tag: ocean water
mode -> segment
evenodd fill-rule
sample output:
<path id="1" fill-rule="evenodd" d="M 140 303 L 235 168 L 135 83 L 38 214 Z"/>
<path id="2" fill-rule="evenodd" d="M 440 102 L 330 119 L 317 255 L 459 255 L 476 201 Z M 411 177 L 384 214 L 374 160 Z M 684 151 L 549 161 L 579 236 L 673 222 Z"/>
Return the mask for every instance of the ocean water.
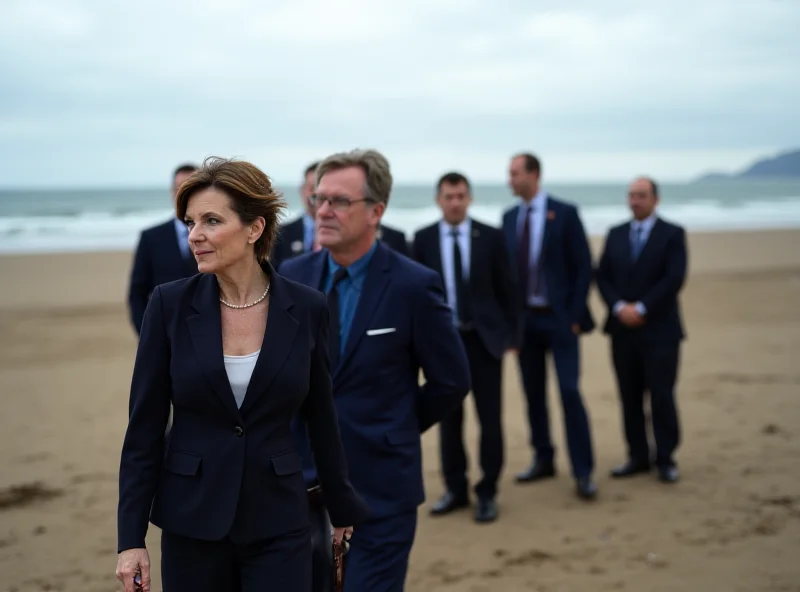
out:
<path id="1" fill-rule="evenodd" d="M 134 247 L 142 229 L 161 222 L 172 215 L 170 197 L 166 188 L 140 189 L 0 190 L 0 253 L 19 253 L 121 250 Z M 660 214 L 685 226 L 688 230 L 714 231 L 800 227 L 800 180 L 732 180 L 723 182 L 661 185 Z M 603 235 L 609 227 L 628 218 L 625 184 L 552 184 L 545 187 L 550 193 L 578 205 L 584 225 L 591 235 Z M 432 188 L 427 186 L 399 185 L 394 189 L 384 221 L 406 232 L 410 239 L 415 230 L 438 219 Z M 474 202 L 471 211 L 473 218 L 499 226 L 503 210 L 516 203 L 507 187 L 499 184 L 473 187 Z M 289 207 L 285 219 L 295 217 L 301 210 L 296 188 L 282 188 Z"/>

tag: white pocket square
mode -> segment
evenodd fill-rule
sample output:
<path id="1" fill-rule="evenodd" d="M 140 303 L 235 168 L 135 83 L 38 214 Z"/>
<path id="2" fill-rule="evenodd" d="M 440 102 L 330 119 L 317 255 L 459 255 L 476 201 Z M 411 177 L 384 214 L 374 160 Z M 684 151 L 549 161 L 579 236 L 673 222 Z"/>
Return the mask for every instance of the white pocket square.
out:
<path id="1" fill-rule="evenodd" d="M 386 334 L 391 333 L 396 331 L 396 328 L 382 328 L 380 329 L 375 329 L 367 330 L 367 336 L 373 336 Z"/>

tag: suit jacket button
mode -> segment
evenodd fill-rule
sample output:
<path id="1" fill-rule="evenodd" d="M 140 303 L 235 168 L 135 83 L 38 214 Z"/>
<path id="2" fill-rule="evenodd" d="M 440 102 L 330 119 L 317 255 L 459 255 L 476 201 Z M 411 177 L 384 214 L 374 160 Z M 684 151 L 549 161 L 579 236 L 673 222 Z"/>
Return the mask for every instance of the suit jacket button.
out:
<path id="1" fill-rule="evenodd" d="M 243 435 L 244 431 L 242 427 L 238 425 L 236 425 L 234 431 L 237 437 L 241 437 Z"/>

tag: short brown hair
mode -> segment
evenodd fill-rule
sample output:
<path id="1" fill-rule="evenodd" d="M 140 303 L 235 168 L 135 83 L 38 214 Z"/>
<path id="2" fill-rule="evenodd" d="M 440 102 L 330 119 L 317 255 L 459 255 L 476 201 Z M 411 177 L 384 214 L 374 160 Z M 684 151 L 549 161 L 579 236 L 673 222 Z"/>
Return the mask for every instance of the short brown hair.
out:
<path id="1" fill-rule="evenodd" d="M 184 173 L 188 173 L 190 174 L 196 171 L 198 168 L 195 164 L 191 163 L 183 163 L 175 168 L 173 172 L 173 180 L 180 174 Z"/>
<path id="2" fill-rule="evenodd" d="M 468 191 L 471 191 L 471 185 L 465 175 L 456 171 L 452 171 L 441 176 L 437 183 L 437 193 L 441 192 L 442 187 L 444 184 L 453 185 L 457 185 L 461 183 L 465 184 Z"/>
<path id="3" fill-rule="evenodd" d="M 278 233 L 280 213 L 287 207 L 281 194 L 275 190 L 269 177 L 257 167 L 248 162 L 209 156 L 203 163 L 182 185 L 176 197 L 176 211 L 179 219 L 184 220 L 190 198 L 197 192 L 210 188 L 218 189 L 229 198 L 230 205 L 243 224 L 253 223 L 258 217 L 263 217 L 265 221 L 264 231 L 255 244 L 255 254 L 259 262 L 267 260 Z"/>
<path id="4" fill-rule="evenodd" d="M 534 155 L 530 153 L 518 153 L 512 158 L 523 158 L 525 163 L 525 168 L 526 172 L 531 173 L 537 173 L 541 174 L 541 168 L 542 168 L 540 160 Z"/>
<path id="5" fill-rule="evenodd" d="M 320 179 L 327 173 L 333 171 L 351 167 L 357 167 L 362 169 L 366 178 L 364 193 L 365 200 L 381 203 L 388 205 L 393 181 L 388 160 L 378 151 L 371 149 L 364 150 L 356 149 L 348 152 L 337 153 L 329 156 L 320 163 L 316 170 L 316 183 L 319 184 Z"/>

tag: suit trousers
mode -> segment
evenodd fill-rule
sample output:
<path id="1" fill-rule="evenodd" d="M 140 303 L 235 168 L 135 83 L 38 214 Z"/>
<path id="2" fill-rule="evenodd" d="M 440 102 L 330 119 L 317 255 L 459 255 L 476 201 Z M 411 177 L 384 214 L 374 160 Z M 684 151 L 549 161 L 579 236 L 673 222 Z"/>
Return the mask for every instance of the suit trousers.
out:
<path id="1" fill-rule="evenodd" d="M 482 478 L 475 486 L 475 493 L 479 498 L 488 499 L 494 498 L 497 492 L 497 485 L 503 464 L 504 448 L 501 416 L 502 412 L 502 360 L 495 358 L 485 347 L 477 331 L 461 331 L 461 336 L 469 361 L 473 398 L 480 426 L 480 436 L 479 453 Z M 468 461 L 463 439 L 463 424 L 464 408 L 461 404 L 441 421 L 439 428 L 441 463 L 445 484 L 448 490 L 458 497 L 466 496 L 468 484 L 467 477 Z"/>
<path id="2" fill-rule="evenodd" d="M 580 364 L 580 348 L 579 337 L 574 334 L 569 326 L 562 327 L 551 310 L 528 310 L 525 321 L 525 330 L 523 344 L 519 353 L 519 363 L 527 404 L 532 446 L 538 462 L 553 463 L 555 449 L 551 440 L 546 385 L 546 356 L 548 351 L 552 354 L 559 386 L 573 476 L 578 479 L 591 476 L 594 466 L 593 449 L 588 415 L 579 388 Z"/>
<path id="3" fill-rule="evenodd" d="M 371 518 L 355 529 L 349 551 L 345 556 L 344 592 L 403 592 L 405 585 L 409 559 L 415 536 L 417 524 L 417 509 L 392 516 Z"/>
<path id="4" fill-rule="evenodd" d="M 285 592 L 311 592 L 311 539 L 308 528 L 303 529 L 277 537 L 247 544 L 236 544 L 227 538 L 216 541 L 198 540 L 162 531 L 161 544 L 162 583 L 164 592 L 260 592 L 273 589 Z"/>
<path id="5" fill-rule="evenodd" d="M 659 467 L 666 467 L 674 464 L 673 455 L 680 442 L 680 428 L 674 391 L 678 373 L 679 359 L 679 343 L 644 343 L 636 334 L 612 337 L 611 352 L 621 400 L 624 429 L 628 450 L 628 458 L 634 462 L 645 464 L 651 462 L 644 411 L 645 391 L 649 392 L 653 432 L 656 448 L 655 462 Z"/>

